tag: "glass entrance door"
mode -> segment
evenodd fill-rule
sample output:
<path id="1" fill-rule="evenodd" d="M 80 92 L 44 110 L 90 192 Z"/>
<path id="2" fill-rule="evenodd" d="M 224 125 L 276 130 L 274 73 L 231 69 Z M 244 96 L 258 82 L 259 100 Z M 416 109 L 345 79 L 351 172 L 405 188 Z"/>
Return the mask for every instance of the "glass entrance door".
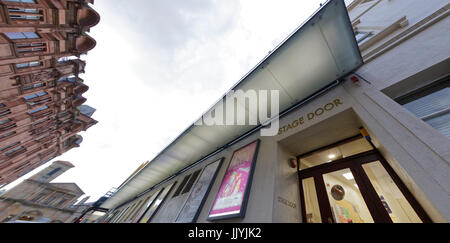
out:
<path id="1" fill-rule="evenodd" d="M 350 169 L 341 170 L 329 173 L 323 175 L 325 185 L 328 199 L 332 213 L 333 219 L 332 217 L 333 222 L 340 223 L 375 223 L 361 193 L 352 173 Z"/>
<path id="2" fill-rule="evenodd" d="M 308 223 L 413 223 L 432 222 L 428 216 L 406 187 L 377 150 L 372 150 L 308 168 L 299 171 L 303 222 Z"/>

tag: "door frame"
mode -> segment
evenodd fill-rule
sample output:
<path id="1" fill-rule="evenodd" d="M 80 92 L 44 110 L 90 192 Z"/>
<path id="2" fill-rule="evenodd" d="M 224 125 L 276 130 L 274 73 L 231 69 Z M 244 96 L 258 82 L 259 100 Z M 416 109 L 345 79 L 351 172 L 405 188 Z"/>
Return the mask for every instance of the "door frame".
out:
<path id="1" fill-rule="evenodd" d="M 368 208 L 375 223 L 393 223 L 383 204 L 363 168 L 362 165 L 378 161 L 382 162 L 381 163 L 418 216 L 424 223 L 432 223 L 431 219 L 406 186 L 378 150 L 375 149 L 370 151 L 355 155 L 335 161 L 300 171 L 300 160 L 298 157 L 298 172 L 302 217 L 303 223 L 307 223 L 305 201 L 303 187 L 303 179 L 314 178 L 316 190 L 322 221 L 324 223 L 335 223 L 328 197 L 324 180 L 322 175 L 345 169 L 350 169 L 360 190 L 364 200 Z"/>

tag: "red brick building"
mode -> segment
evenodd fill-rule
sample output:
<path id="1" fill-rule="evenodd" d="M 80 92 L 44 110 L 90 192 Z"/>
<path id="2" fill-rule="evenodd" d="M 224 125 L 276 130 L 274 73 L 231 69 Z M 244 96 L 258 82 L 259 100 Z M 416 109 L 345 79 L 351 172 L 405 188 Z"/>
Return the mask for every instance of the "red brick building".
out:
<path id="1" fill-rule="evenodd" d="M 93 109 L 82 105 L 87 101 L 82 95 L 90 89 L 78 75 L 84 71 L 86 63 L 78 58 L 95 47 L 96 41 L 85 33 L 99 22 L 100 18 L 99 14 L 89 6 L 94 0 L 2 0 L 0 4 L 0 187 L 4 186 L 54 158 L 80 145 L 82 138 L 76 134 L 86 130 L 98 122 L 91 117 Z"/>

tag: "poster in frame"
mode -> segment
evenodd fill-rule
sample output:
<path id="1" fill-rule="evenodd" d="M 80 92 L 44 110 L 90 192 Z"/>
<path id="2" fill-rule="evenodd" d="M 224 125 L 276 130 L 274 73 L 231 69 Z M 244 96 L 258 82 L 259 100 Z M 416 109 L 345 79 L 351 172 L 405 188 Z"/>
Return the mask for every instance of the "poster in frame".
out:
<path id="1" fill-rule="evenodd" d="M 165 200 L 170 193 L 177 182 L 173 182 L 175 183 L 170 184 L 160 191 L 158 195 L 151 205 L 147 210 L 142 218 L 141 220 L 140 218 L 140 223 L 150 223 L 154 216 L 161 206 L 165 201 Z"/>
<path id="2" fill-rule="evenodd" d="M 250 192 L 252 184 L 253 176 L 259 151 L 260 140 L 259 139 L 235 151 L 233 154 L 218 191 L 210 210 L 207 220 L 210 221 L 234 218 L 241 218 L 245 217 Z"/>
<path id="3" fill-rule="evenodd" d="M 140 222 L 141 219 L 147 210 L 153 202 L 157 197 L 160 194 L 158 193 L 162 190 L 158 190 L 151 193 L 150 192 L 148 198 L 146 201 L 142 206 L 142 207 L 138 212 L 138 213 L 133 220 L 132 218 L 132 223 L 136 223 Z"/>
<path id="4" fill-rule="evenodd" d="M 193 188 L 186 201 L 175 220 L 175 223 L 195 223 L 197 220 L 201 210 L 202 209 L 208 195 L 220 169 L 223 163 L 224 158 L 222 158 L 206 166 L 203 170 L 197 182 Z"/>

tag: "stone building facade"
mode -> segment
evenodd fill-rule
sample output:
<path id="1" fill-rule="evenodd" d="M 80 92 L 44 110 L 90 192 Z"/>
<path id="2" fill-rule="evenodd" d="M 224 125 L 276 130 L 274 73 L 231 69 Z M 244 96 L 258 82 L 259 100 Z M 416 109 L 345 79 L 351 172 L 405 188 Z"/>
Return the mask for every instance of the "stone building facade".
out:
<path id="1" fill-rule="evenodd" d="M 29 179 L 26 180 L 17 186 L 6 192 L 0 196 L 0 222 L 36 222 L 59 223 L 72 223 L 88 206 L 84 204 L 88 198 L 87 197 L 75 206 L 77 201 L 84 193 L 75 183 L 50 183 L 56 178 L 68 170 L 74 167 L 71 163 L 63 161 L 57 161 Z"/>
<path id="2" fill-rule="evenodd" d="M 86 130 L 98 122 L 79 109 L 87 100 L 82 95 L 90 89 L 78 75 L 84 71 L 86 63 L 79 59 L 80 55 L 85 54 L 96 46 L 96 41 L 86 33 L 99 22 L 100 18 L 99 14 L 89 6 L 94 0 L 38 0 L 10 1 L 2 0 L 0 4 L 0 187 L 4 186 L 60 155 L 80 145 L 82 138 L 76 134 Z"/>

